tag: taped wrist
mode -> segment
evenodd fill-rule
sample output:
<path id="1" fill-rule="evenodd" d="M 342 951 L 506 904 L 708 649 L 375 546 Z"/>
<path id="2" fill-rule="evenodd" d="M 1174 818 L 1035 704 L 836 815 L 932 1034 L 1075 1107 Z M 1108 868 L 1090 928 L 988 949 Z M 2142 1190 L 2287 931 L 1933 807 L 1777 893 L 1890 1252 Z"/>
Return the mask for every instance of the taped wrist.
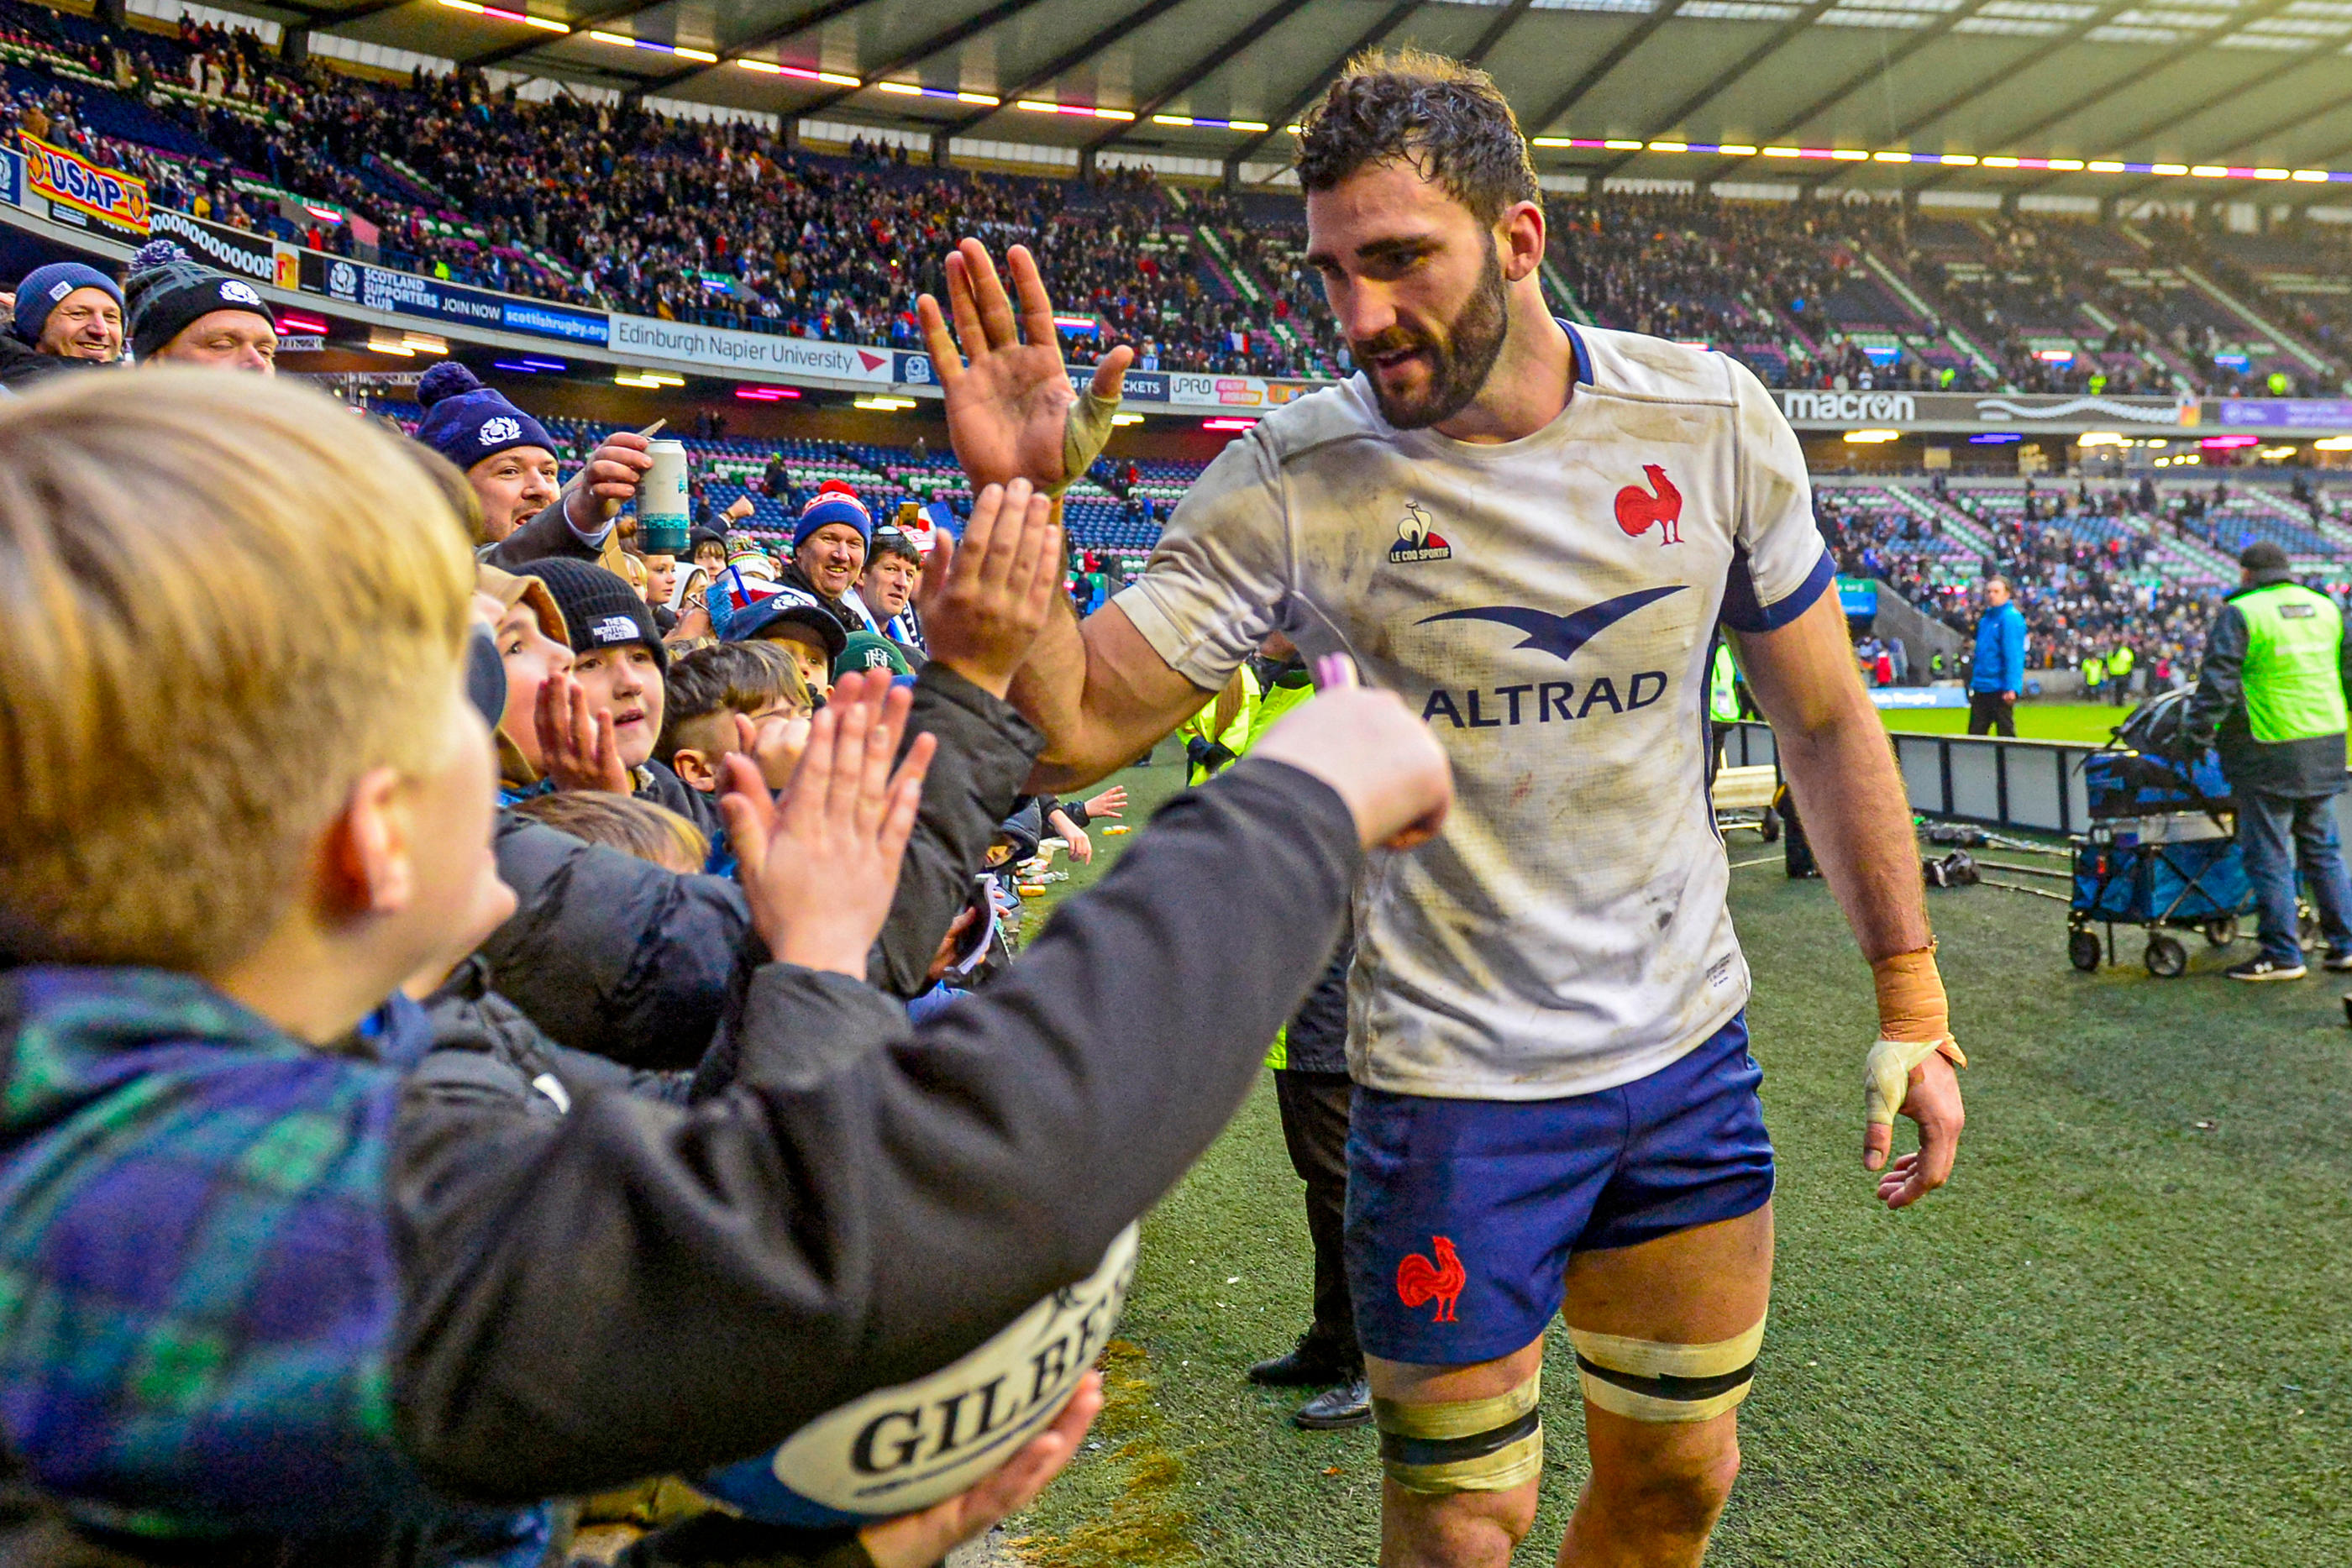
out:
<path id="1" fill-rule="evenodd" d="M 1090 390 L 1082 391 L 1065 419 L 1064 476 L 1060 483 L 1048 487 L 1048 494 L 1058 497 L 1074 482 L 1084 476 L 1106 445 L 1113 427 L 1113 419 L 1120 405 L 1120 397 L 1100 398 Z"/>
<path id="2" fill-rule="evenodd" d="M 1508 1393 L 1480 1399 L 1433 1404 L 1406 1404 L 1378 1397 L 1372 1400 L 1384 1473 L 1404 1490 L 1432 1495 L 1511 1490 L 1538 1479 L 1542 1466 L 1543 1437 L 1539 1412 L 1540 1370 Z"/>
<path id="3" fill-rule="evenodd" d="M 1570 1329 L 1585 1398 L 1595 1406 L 1632 1420 L 1659 1425 L 1709 1420 L 1735 1408 L 1749 1393 L 1766 1322 L 1761 1318 L 1749 1331 L 1727 1341 L 1694 1345 L 1653 1342 Z"/>
<path id="4" fill-rule="evenodd" d="M 1890 1125 L 1908 1093 L 1910 1072 L 1929 1056 L 1941 1053 L 1957 1067 L 1967 1067 L 1967 1058 L 1949 1030 L 1948 1000 L 1935 958 L 1936 944 L 1932 941 L 1927 947 L 1882 958 L 1872 965 L 1880 1014 L 1880 1037 L 1865 1061 L 1865 1096 L 1868 1119 L 1873 1124 Z"/>

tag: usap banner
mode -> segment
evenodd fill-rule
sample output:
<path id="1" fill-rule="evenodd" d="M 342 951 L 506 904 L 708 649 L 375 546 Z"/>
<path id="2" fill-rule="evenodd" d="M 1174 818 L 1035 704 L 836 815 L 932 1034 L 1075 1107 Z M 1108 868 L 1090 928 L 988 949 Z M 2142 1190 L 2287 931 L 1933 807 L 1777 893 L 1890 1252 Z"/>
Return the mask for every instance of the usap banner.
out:
<path id="1" fill-rule="evenodd" d="M 150 229 L 148 189 L 142 180 L 121 171 L 104 169 L 64 149 L 56 147 L 20 130 L 18 133 L 26 162 L 27 189 L 50 201 L 53 217 L 101 231 L 143 236 Z"/>

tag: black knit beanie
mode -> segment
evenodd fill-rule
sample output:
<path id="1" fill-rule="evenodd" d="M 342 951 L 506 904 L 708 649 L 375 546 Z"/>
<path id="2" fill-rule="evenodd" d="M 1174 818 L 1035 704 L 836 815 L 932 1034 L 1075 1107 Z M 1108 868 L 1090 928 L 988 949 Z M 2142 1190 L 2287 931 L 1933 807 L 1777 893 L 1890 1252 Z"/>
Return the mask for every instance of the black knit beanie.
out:
<path id="1" fill-rule="evenodd" d="M 221 310 L 245 311 L 274 323 L 274 314 L 252 284 L 207 267 L 189 258 L 181 247 L 168 240 L 154 240 L 135 255 L 123 289 L 132 352 L 142 361 L 152 358 L 189 325 L 205 315 Z"/>
<path id="2" fill-rule="evenodd" d="M 633 643 L 642 643 L 651 650 L 658 666 L 666 674 L 669 658 L 650 608 L 623 578 L 593 563 L 559 556 L 527 563 L 514 570 L 543 580 L 562 614 L 575 654 Z"/>

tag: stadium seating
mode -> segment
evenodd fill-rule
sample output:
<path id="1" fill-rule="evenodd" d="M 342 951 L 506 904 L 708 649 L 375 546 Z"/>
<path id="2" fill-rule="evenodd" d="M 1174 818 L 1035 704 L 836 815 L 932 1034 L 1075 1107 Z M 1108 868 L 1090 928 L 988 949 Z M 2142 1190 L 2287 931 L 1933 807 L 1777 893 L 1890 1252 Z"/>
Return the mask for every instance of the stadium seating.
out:
<path id="1" fill-rule="evenodd" d="M 1088 182 L 934 170 L 879 143 L 852 142 L 848 157 L 784 150 L 757 132 L 494 91 L 479 72 L 394 85 L 312 64 L 292 74 L 250 34 L 184 23 L 177 37 L 137 27 L 118 37 L 89 19 L 16 0 L 0 0 L 0 133 L 34 119 L 68 144 L 151 179 L 157 201 L 332 251 L 357 249 L 351 225 L 315 218 L 320 203 L 366 218 L 386 264 L 547 298 L 790 335 L 914 346 L 914 295 L 936 285 L 943 242 L 961 233 L 1035 247 L 1056 290 L 1074 358 L 1131 342 L 1148 369 L 1327 377 L 1351 368 L 1304 258 L 1305 227 L 1295 194 L 1179 188 L 1128 169 Z M 2321 392 L 2352 381 L 2352 241 L 2309 224 L 2294 234 L 2244 235 L 2148 217 L 2107 225 L 2045 214 L 1912 212 L 1890 204 L 1730 202 L 1704 196 L 1614 192 L 1551 197 L 1547 285 L 1557 308 L 1575 319 L 1721 347 L 1775 385 L 2078 392 Z"/>

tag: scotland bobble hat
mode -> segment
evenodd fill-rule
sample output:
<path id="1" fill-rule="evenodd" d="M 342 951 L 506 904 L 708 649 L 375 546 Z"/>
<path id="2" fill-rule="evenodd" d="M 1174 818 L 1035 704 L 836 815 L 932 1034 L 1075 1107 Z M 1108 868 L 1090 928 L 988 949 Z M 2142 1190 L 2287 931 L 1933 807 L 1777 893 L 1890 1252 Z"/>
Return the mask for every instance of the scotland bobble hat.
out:
<path id="1" fill-rule="evenodd" d="M 669 656 L 649 607 L 623 578 L 592 562 L 558 556 L 527 563 L 517 570 L 544 581 L 561 613 L 576 655 L 637 642 L 651 649 L 658 668 L 667 673 Z"/>
<path id="2" fill-rule="evenodd" d="M 850 486 L 839 480 L 827 480 L 803 507 L 793 534 L 792 548 L 796 552 L 816 530 L 829 524 L 844 524 L 855 529 L 862 540 L 870 546 L 873 528 L 870 514 Z"/>
<path id="3" fill-rule="evenodd" d="M 778 623 L 792 623 L 815 632 L 822 638 L 829 661 L 840 658 L 848 643 L 847 632 L 839 619 L 814 596 L 797 588 L 781 587 L 732 615 L 721 634 L 725 641 L 737 642 L 761 637 Z"/>
<path id="4" fill-rule="evenodd" d="M 554 454 L 557 446 L 541 425 L 495 389 L 487 388 L 466 366 L 453 361 L 435 365 L 418 382 L 415 397 L 425 412 L 415 437 L 456 465 L 462 471 L 492 455 L 515 447 L 536 446 Z"/>
<path id="5" fill-rule="evenodd" d="M 111 297 L 120 307 L 125 297 L 114 280 L 95 267 L 78 262 L 59 262 L 39 267 L 27 274 L 17 287 L 11 331 L 24 343 L 37 345 L 51 310 L 72 292 L 82 287 L 97 288 Z"/>
<path id="6" fill-rule="evenodd" d="M 201 265 L 168 239 L 150 242 L 134 256 L 123 291 L 132 350 L 140 360 L 149 359 L 171 342 L 183 329 L 205 315 L 225 310 L 247 312 L 275 325 L 274 314 L 252 284 Z"/>

